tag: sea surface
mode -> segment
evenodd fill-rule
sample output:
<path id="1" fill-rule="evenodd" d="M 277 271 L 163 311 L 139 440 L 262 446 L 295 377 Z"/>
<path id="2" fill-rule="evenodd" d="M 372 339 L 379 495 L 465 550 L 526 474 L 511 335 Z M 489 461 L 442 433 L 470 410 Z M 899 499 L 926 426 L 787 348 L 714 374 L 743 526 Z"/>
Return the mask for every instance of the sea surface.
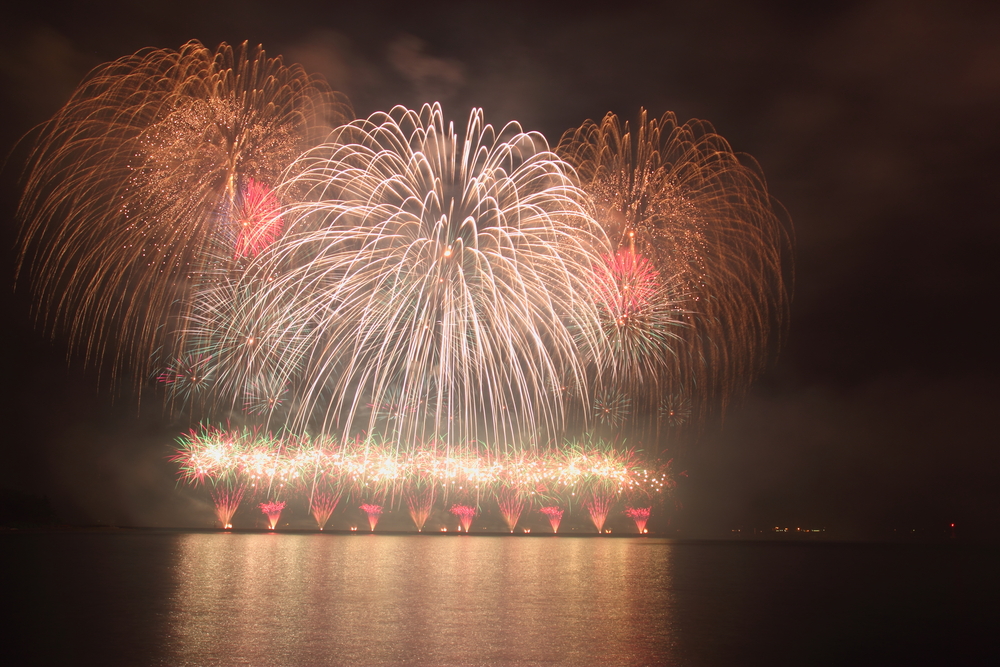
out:
<path id="1" fill-rule="evenodd" d="M 25 532 L 0 535 L 3 558 L 3 664 L 12 665 L 512 665 L 1000 665 L 1000 546 L 965 544 L 857 544 L 789 542 L 688 542 L 653 538 L 529 536 L 244 533 L 110 530 L 87 532 Z"/>

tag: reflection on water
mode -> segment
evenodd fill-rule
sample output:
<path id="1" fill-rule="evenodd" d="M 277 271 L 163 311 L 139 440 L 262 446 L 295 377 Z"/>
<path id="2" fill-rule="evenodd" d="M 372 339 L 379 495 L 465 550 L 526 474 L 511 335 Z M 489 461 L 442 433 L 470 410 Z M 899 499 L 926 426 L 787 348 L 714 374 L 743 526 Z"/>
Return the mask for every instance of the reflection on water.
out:
<path id="1" fill-rule="evenodd" d="M 188 533 L 179 531 L 100 531 L 0 532 L 0 568 L 4 573 L 3 665 L 350 665 L 682 665 L 686 667 L 773 667 L 787 665 L 1000 665 L 996 600 L 1000 597 L 1000 545 L 741 542 L 669 542 L 658 539 L 531 537 Z"/>
<path id="2" fill-rule="evenodd" d="M 172 622 L 169 664 L 188 665 L 217 664 L 282 665 L 342 664 L 401 665 L 662 664 L 672 662 L 671 544 L 655 539 L 594 539 L 368 535 L 192 534 L 182 535 L 173 578 L 177 589 L 169 616 Z"/>

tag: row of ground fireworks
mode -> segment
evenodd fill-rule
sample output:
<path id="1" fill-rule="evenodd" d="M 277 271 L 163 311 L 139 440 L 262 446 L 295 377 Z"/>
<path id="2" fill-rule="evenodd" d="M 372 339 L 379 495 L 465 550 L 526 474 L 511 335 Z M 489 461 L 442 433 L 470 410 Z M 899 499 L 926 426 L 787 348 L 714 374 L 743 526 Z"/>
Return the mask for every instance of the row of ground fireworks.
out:
<path id="1" fill-rule="evenodd" d="M 217 490 L 212 493 L 216 504 L 216 517 L 224 529 L 232 528 L 232 517 L 243 499 L 242 492 Z M 310 511 L 319 529 L 324 530 L 339 502 L 339 497 L 320 493 L 310 501 Z M 598 534 L 604 533 L 604 525 L 612 505 L 608 499 L 593 496 L 583 503 Z M 456 517 L 459 523 L 458 532 L 470 532 L 474 520 L 480 510 L 473 505 L 452 504 L 448 512 Z M 412 501 L 407 497 L 408 512 L 418 532 L 422 532 L 431 511 L 431 506 L 423 504 L 419 499 Z M 525 504 L 508 504 L 500 503 L 500 511 L 510 532 L 514 532 L 523 513 L 529 509 Z M 286 501 L 268 501 L 257 506 L 266 518 L 270 529 L 275 529 L 286 506 Z M 634 521 L 638 533 L 645 534 L 652 507 L 625 507 L 624 514 Z M 549 521 L 553 534 L 558 533 L 565 511 L 560 505 L 545 505 L 537 510 Z M 358 506 L 367 518 L 370 529 L 373 533 L 385 508 L 376 504 L 366 503 Z M 447 532 L 447 527 L 441 527 L 441 532 Z M 357 526 L 352 526 L 351 531 L 357 530 Z"/>
<path id="2" fill-rule="evenodd" d="M 653 470 L 632 451 L 621 451 L 601 442 L 570 443 L 544 452 L 534 449 L 498 454 L 485 447 L 446 448 L 429 446 L 403 451 L 391 443 L 359 438 L 345 443 L 325 438 L 278 438 L 247 431 L 240 432 L 209 428 L 191 432 L 180 439 L 180 448 L 174 458 L 187 482 L 210 483 L 220 525 L 227 526 L 246 493 L 267 499 L 260 505 L 275 523 L 287 497 L 304 497 L 321 530 L 343 496 L 360 503 L 374 525 L 384 506 L 405 503 L 418 530 L 422 529 L 435 504 L 457 498 L 450 511 L 463 518 L 465 528 L 480 504 L 495 504 L 512 532 L 525 509 L 541 505 L 556 529 L 563 507 L 585 506 L 599 532 L 610 509 L 619 499 L 631 504 L 650 504 L 668 497 L 676 484 L 668 462 Z"/>

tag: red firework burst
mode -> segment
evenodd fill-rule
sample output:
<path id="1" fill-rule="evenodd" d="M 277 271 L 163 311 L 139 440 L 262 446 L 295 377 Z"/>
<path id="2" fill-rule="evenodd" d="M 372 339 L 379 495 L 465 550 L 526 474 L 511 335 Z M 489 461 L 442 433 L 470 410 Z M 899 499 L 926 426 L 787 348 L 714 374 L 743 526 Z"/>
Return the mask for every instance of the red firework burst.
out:
<path id="1" fill-rule="evenodd" d="M 264 250 L 280 236 L 283 225 L 283 220 L 280 214 L 280 204 L 272 189 L 266 185 L 250 178 L 242 190 L 240 200 L 236 207 L 236 215 L 239 225 L 239 229 L 234 251 L 234 259 L 255 257 Z"/>
<path id="2" fill-rule="evenodd" d="M 589 513 L 593 522 L 599 533 L 603 533 L 603 526 L 606 520 L 609 510 L 615 499 L 615 495 L 610 492 L 595 490 L 592 494 L 590 499 L 584 504 Z"/>
<path id="3" fill-rule="evenodd" d="M 615 320 L 622 326 L 627 318 L 647 307 L 655 296 L 659 288 L 659 273 L 650 260 L 628 249 L 621 249 L 614 255 L 604 255 L 605 266 L 598 269 L 595 282 L 598 301 Z"/>

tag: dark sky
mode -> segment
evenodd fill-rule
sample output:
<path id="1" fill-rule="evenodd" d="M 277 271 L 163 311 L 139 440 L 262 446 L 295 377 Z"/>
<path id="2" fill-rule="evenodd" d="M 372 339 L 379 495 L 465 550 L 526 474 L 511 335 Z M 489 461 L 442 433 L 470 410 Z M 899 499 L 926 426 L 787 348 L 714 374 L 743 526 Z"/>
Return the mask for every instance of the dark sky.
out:
<path id="1" fill-rule="evenodd" d="M 322 74 L 352 99 L 358 114 L 441 99 L 447 115 L 462 123 L 471 106 L 482 106 L 494 125 L 513 119 L 555 141 L 562 131 L 610 110 L 631 119 L 640 108 L 709 120 L 733 147 L 758 159 L 773 194 L 787 208 L 795 227 L 795 291 L 788 337 L 780 354 L 743 402 L 687 448 L 679 525 L 687 535 L 719 535 L 738 528 L 809 524 L 847 538 L 886 535 L 894 528 L 937 530 L 954 521 L 963 535 L 996 536 L 1000 526 L 1000 464 L 997 307 L 1000 282 L 1000 3 L 910 2 L 771 2 L 605 3 L 599 12 L 547 3 L 294 3 L 290 2 L 148 3 L 144 9 L 123 3 L 25 4 L 0 26 L 0 148 L 11 153 L 2 175 L 6 283 L 13 285 L 14 201 L 24 152 L 14 143 L 57 109 L 90 67 L 148 46 L 176 48 L 191 38 L 213 45 L 248 40 Z M 78 363 L 67 364 L 61 341 L 49 342 L 30 322 L 28 291 L 22 285 L 3 292 L 8 320 L 4 373 L 7 396 L 0 487 L 47 495 L 67 521 L 184 526 L 198 507 L 194 494 L 175 488 L 165 448 L 184 424 L 168 422 L 158 405 L 136 405 L 134 398 L 114 392 Z"/>

